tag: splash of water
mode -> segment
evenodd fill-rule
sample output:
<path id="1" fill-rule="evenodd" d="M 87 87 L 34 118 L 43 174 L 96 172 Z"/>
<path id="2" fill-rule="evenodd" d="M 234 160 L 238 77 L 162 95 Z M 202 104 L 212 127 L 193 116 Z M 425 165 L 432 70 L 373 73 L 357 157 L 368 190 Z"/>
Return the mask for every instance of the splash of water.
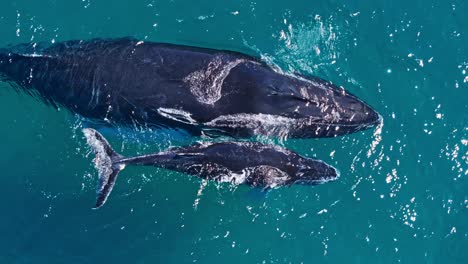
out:
<path id="1" fill-rule="evenodd" d="M 376 149 L 376 148 L 382 140 L 382 129 L 384 125 L 383 119 L 376 128 L 373 135 L 374 139 L 371 144 L 370 148 L 367 153 L 367 154 L 368 159 L 371 155 L 375 153 Z"/>

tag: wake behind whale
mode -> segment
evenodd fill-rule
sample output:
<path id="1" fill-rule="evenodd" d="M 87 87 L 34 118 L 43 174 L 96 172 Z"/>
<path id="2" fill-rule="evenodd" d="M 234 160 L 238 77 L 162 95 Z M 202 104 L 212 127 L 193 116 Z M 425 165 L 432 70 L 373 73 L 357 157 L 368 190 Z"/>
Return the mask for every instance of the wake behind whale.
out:
<path id="1" fill-rule="evenodd" d="M 287 137 L 334 137 L 366 129 L 380 123 L 380 116 L 371 107 L 341 88 L 320 78 L 292 76 L 279 73 L 257 58 L 236 52 L 159 43 L 145 42 L 128 38 L 118 39 L 97 39 L 85 41 L 69 41 L 42 48 L 27 44 L 0 51 L 0 74 L 7 81 L 30 94 L 37 94 L 47 103 L 55 106 L 59 105 L 90 119 L 128 125 L 178 127 L 197 134 L 204 132 L 221 133 L 237 137 L 260 135 Z"/>

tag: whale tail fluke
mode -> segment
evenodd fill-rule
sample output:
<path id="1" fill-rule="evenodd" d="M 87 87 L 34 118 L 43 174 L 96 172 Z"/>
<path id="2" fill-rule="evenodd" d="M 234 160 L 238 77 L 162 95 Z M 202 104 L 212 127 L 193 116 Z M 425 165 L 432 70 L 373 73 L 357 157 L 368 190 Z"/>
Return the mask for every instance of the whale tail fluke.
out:
<path id="1" fill-rule="evenodd" d="M 86 128 L 82 130 L 86 138 L 88 144 L 93 150 L 96 156 L 93 160 L 95 167 L 98 171 L 99 177 L 96 205 L 93 209 L 99 209 L 106 201 L 113 188 L 119 172 L 125 168 L 125 163 L 120 161 L 122 160 L 123 156 L 114 151 L 108 142 L 100 133 L 93 129 L 89 128 Z"/>

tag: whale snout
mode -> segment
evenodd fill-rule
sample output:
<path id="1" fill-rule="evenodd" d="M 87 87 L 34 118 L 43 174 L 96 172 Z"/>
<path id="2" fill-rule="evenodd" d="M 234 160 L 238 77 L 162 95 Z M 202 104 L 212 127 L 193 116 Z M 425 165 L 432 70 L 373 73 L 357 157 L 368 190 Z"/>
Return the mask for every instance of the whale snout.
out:
<path id="1" fill-rule="evenodd" d="M 309 80 L 305 79 L 288 78 L 290 79 L 281 86 L 282 93 L 276 104 L 282 106 L 284 116 L 287 116 L 296 120 L 296 126 L 291 136 L 300 137 L 333 137 L 351 133 L 366 129 L 379 124 L 381 122 L 381 118 L 377 111 L 352 94 L 330 82 L 317 78 Z"/>
<path id="2" fill-rule="evenodd" d="M 297 172 L 293 183 L 296 184 L 314 185 L 324 183 L 330 181 L 336 180 L 339 176 L 338 170 L 322 161 L 315 160 L 311 160 L 311 159 L 306 162 L 307 164 Z"/>
<path id="3" fill-rule="evenodd" d="M 331 111 L 333 116 L 329 124 L 337 131 L 342 130 L 343 135 L 367 129 L 381 123 L 381 117 L 376 110 L 353 95 L 344 91 L 338 96 L 333 97 L 334 105 L 333 103 L 334 110 Z"/>

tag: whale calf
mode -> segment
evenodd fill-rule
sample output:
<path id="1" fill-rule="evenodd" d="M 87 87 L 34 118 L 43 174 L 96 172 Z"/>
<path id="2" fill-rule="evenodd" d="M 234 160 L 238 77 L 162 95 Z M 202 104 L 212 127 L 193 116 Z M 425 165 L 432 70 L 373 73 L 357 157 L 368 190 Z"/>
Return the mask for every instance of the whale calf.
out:
<path id="1" fill-rule="evenodd" d="M 280 186 L 295 184 L 307 184 L 314 185 L 337 179 L 338 174 L 337 170 L 321 161 L 309 158 L 303 157 L 292 151 L 275 146 L 251 142 L 237 142 L 199 143 L 184 147 L 175 147 L 159 153 L 132 157 L 124 157 L 114 151 L 106 139 L 96 130 L 86 127 L 83 131 L 88 143 L 95 153 L 94 163 L 99 175 L 98 195 L 95 208 L 101 207 L 106 201 L 114 185 L 119 172 L 129 165 L 152 166 L 178 171 L 205 179 L 236 184 L 244 184 L 255 187 L 264 188 L 274 188 Z"/>
<path id="2" fill-rule="evenodd" d="M 368 105 L 342 88 L 320 78 L 296 76 L 281 73 L 257 58 L 236 52 L 169 44 L 139 41 L 131 38 L 115 39 L 95 39 L 83 41 L 69 41 L 43 46 L 35 44 L 23 44 L 0 50 L 0 74 L 3 80 L 28 93 L 40 97 L 47 103 L 57 107 L 62 106 L 85 117 L 99 121 L 113 122 L 130 126 L 138 125 L 182 128 L 195 134 L 206 133 L 220 133 L 236 137 L 259 135 L 287 137 L 335 137 L 372 127 L 380 122 L 380 115 Z"/>

